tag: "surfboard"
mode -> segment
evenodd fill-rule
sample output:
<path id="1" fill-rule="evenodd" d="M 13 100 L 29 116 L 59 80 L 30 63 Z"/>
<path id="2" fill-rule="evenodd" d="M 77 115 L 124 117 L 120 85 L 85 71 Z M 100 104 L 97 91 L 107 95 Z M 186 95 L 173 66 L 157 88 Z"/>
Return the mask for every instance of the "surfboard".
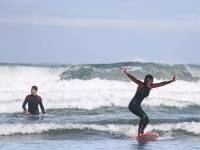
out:
<path id="1" fill-rule="evenodd" d="M 159 134 L 154 132 L 147 132 L 141 135 L 136 137 L 138 139 L 136 140 L 145 141 L 157 140 L 155 139 L 159 137 Z"/>

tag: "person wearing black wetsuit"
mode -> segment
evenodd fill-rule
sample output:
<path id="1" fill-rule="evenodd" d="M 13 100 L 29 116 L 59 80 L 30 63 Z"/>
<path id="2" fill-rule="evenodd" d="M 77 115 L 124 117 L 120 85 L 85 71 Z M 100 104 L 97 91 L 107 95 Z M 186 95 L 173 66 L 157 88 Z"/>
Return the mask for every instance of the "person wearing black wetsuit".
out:
<path id="1" fill-rule="evenodd" d="M 38 105 L 40 105 L 41 110 L 43 114 L 45 114 L 44 105 L 43 107 L 42 99 L 41 97 L 37 95 L 37 90 L 38 90 L 37 86 L 32 86 L 31 90 L 31 94 L 26 96 L 26 97 L 23 103 L 22 107 L 25 113 L 28 114 L 35 115 L 39 115 Z M 25 107 L 28 102 L 28 112 L 26 108 L 27 107 Z"/>
<path id="2" fill-rule="evenodd" d="M 141 81 L 137 79 L 127 71 L 127 67 L 123 67 L 122 70 L 131 80 L 137 84 L 138 84 L 137 90 L 135 94 L 135 95 L 130 102 L 128 107 L 130 111 L 139 117 L 140 119 L 138 131 L 138 136 L 142 135 L 144 132 L 145 127 L 146 127 L 149 122 L 149 119 L 147 115 L 143 110 L 141 107 L 141 104 L 144 99 L 149 96 L 150 91 L 152 88 L 156 88 L 173 82 L 176 81 L 176 77 L 174 75 L 173 78 L 171 80 L 158 83 L 153 83 L 153 76 L 149 74 L 145 76 L 144 82 Z"/>

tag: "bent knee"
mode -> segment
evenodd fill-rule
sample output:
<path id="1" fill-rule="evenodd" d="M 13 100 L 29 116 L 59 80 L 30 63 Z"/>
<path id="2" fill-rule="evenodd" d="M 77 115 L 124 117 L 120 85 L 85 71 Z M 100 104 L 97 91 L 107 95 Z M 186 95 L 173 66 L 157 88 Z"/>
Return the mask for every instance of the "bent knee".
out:
<path id="1" fill-rule="evenodd" d="M 135 105 L 131 104 L 129 104 L 128 108 L 130 109 L 128 110 L 135 114 L 136 110 L 137 109 Z"/>
<path id="2" fill-rule="evenodd" d="M 132 113 L 133 107 L 131 101 L 128 106 L 129 111 L 131 111 Z"/>

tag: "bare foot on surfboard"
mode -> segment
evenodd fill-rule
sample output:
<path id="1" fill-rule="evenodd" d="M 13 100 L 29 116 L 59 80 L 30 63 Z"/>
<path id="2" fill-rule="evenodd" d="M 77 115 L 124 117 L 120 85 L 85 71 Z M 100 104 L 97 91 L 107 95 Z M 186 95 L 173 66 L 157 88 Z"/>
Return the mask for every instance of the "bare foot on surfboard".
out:
<path id="1" fill-rule="evenodd" d="M 158 133 L 152 132 L 145 132 L 147 133 L 139 134 L 136 138 L 139 140 L 154 140 L 160 135 Z"/>

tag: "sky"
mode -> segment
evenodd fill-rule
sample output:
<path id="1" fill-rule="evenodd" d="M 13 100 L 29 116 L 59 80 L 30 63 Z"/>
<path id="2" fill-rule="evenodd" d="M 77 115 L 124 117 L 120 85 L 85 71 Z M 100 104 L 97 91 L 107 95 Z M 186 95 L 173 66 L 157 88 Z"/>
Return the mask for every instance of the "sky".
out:
<path id="1" fill-rule="evenodd" d="M 0 0 L 0 62 L 5 63 L 20 63 L 39 64 L 43 63 L 58 64 L 72 64 L 95 63 L 108 63 L 130 61 L 157 62 L 172 63 L 200 63 L 200 0 L 167 0 L 163 1 L 159 0 L 71 0 Z"/>

